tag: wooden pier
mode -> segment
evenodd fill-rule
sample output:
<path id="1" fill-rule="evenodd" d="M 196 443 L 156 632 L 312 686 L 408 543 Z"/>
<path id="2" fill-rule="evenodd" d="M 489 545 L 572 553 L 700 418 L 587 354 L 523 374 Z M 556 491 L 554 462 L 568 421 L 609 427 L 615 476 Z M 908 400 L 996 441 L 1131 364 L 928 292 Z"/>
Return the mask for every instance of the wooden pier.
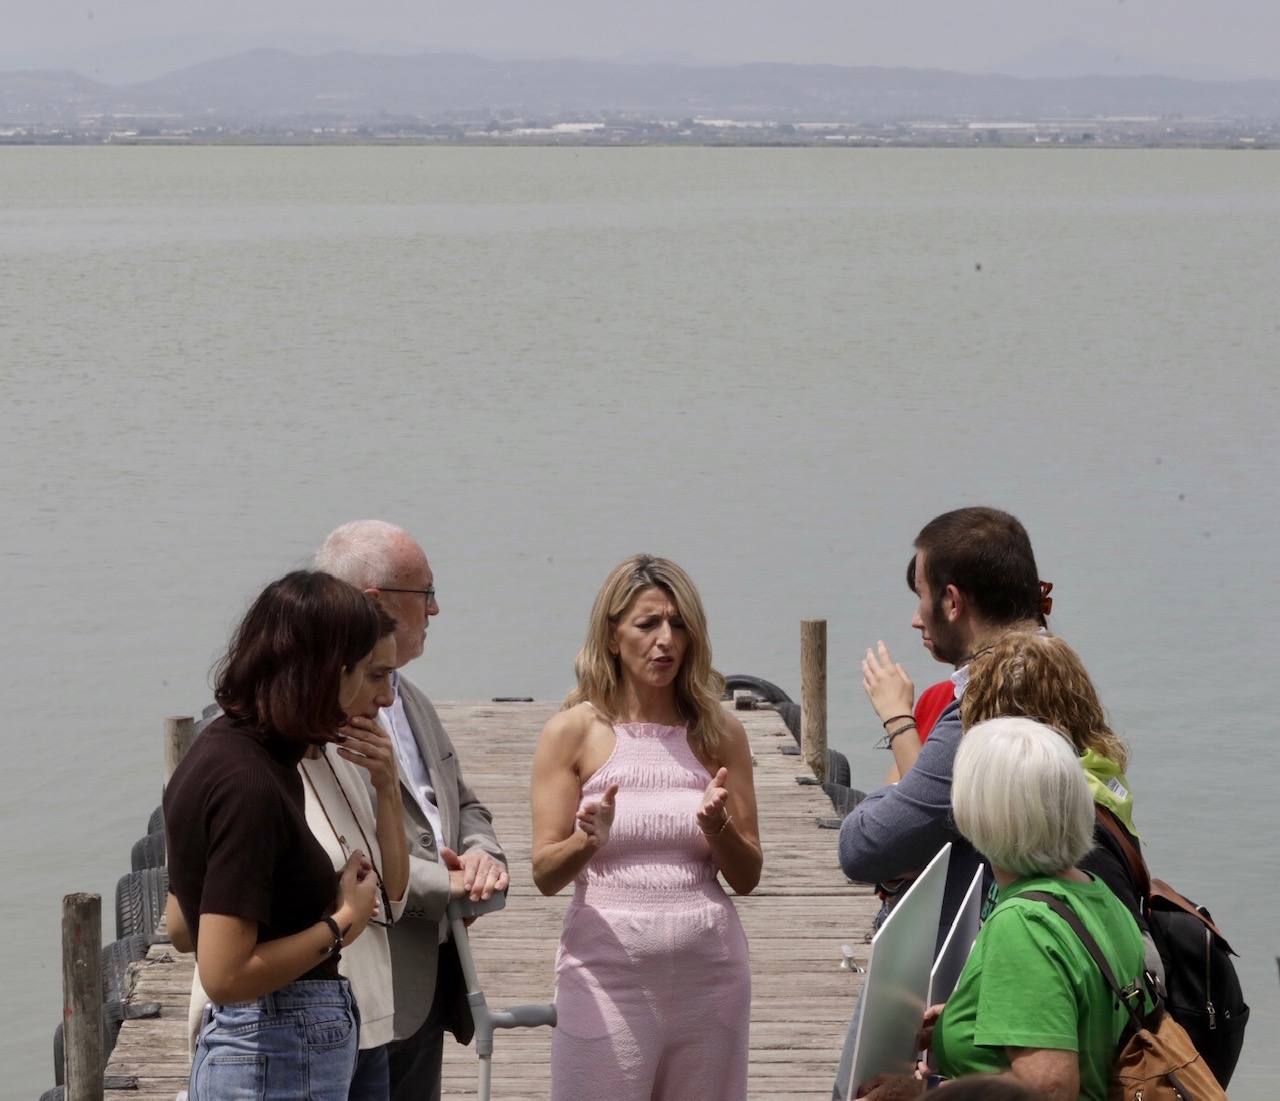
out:
<path id="1" fill-rule="evenodd" d="M 867 887 L 849 885 L 838 868 L 835 830 L 819 828 L 818 820 L 834 815 L 822 788 L 797 784 L 797 776 L 810 773 L 802 757 L 781 753 L 796 743 L 773 711 L 740 711 L 752 748 L 765 869 L 759 886 L 751 896 L 734 898 L 749 941 L 753 984 L 749 1096 L 755 1101 L 827 1101 L 861 975 L 840 968 L 842 945 L 849 945 L 858 963 L 865 963 L 869 930 L 878 902 Z M 438 704 L 462 764 L 464 775 L 493 813 L 496 830 L 510 860 L 511 882 L 506 909 L 476 922 L 470 938 L 490 1007 L 552 1000 L 554 954 L 571 889 L 552 899 L 542 897 L 531 881 L 528 776 L 538 730 L 557 707 L 549 703 Z M 159 1002 L 160 1017 L 125 1021 L 105 1074 L 135 1078 L 138 1088 L 120 1096 L 136 1101 L 172 1101 L 185 1086 L 189 1067 L 186 1023 L 193 959 L 166 946 L 153 946 L 147 959 L 131 966 L 129 1002 Z M 493 1101 L 544 1101 L 548 1097 L 550 1029 L 500 1031 L 495 1038 Z M 444 1097 L 463 1098 L 476 1092 L 477 1063 L 473 1048 L 463 1048 L 446 1038 Z"/>

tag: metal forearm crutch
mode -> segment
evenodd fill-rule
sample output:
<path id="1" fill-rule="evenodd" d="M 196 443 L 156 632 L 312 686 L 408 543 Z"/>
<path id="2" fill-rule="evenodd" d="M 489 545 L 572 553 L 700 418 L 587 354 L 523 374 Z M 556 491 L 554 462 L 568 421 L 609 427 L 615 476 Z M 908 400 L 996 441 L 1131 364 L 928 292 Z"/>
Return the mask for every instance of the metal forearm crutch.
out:
<path id="1" fill-rule="evenodd" d="M 532 1004 L 515 1006 L 505 1010 L 490 1010 L 480 985 L 470 947 L 466 919 L 505 908 L 505 894 L 496 893 L 488 901 L 472 902 L 466 898 L 450 902 L 448 909 L 449 924 L 466 985 L 468 1001 L 474 1021 L 476 1050 L 480 1062 L 477 1101 L 490 1101 L 493 1044 L 495 1029 L 528 1028 L 546 1025 L 554 1027 L 557 1019 L 555 1006 L 550 1004 Z"/>

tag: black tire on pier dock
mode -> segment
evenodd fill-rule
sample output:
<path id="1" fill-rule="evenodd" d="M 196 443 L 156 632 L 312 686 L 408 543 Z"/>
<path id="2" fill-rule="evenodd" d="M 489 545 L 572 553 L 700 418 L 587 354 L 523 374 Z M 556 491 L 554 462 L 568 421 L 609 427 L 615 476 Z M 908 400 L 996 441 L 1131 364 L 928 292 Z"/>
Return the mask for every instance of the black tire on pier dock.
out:
<path id="1" fill-rule="evenodd" d="M 167 868 L 161 867 L 132 872 L 118 880 L 116 892 L 116 921 L 117 939 L 122 939 L 141 932 L 149 937 L 155 933 L 163 915 L 168 885 Z"/>
<path id="2" fill-rule="evenodd" d="M 776 704 L 792 702 L 789 695 L 778 686 L 764 679 L 750 675 L 738 674 L 725 676 L 725 689 L 730 698 L 735 690 L 748 690 L 768 703 Z"/>
<path id="3" fill-rule="evenodd" d="M 851 783 L 851 770 L 847 758 L 839 751 L 828 749 L 827 754 L 826 781 L 847 788 Z"/>
<path id="4" fill-rule="evenodd" d="M 140 871 L 150 868 L 163 866 L 166 861 L 165 833 L 161 830 L 156 832 L 149 833 L 137 841 L 134 845 L 131 852 L 131 866 L 133 871 Z"/>
<path id="5" fill-rule="evenodd" d="M 793 701 L 785 701 L 775 705 L 777 712 L 798 745 L 801 741 L 801 706 Z"/>
<path id="6" fill-rule="evenodd" d="M 40 1101 L 65 1101 L 65 1088 L 62 1086 L 56 1086 L 55 1088 L 48 1090 L 41 1094 Z"/>
<path id="7" fill-rule="evenodd" d="M 799 704 L 791 700 L 785 691 L 773 683 L 758 677 L 742 674 L 734 674 L 725 677 L 726 698 L 731 697 L 736 690 L 747 690 L 763 701 L 773 706 L 797 743 L 801 741 L 801 709 Z"/>
<path id="8" fill-rule="evenodd" d="M 842 818 L 848 815 L 865 797 L 865 793 L 843 784 L 826 782 L 822 785 L 824 792 L 828 795 L 837 814 Z"/>
<path id="9" fill-rule="evenodd" d="M 773 706 L 797 743 L 801 743 L 801 707 L 790 698 L 780 687 L 764 679 L 750 675 L 734 674 L 725 677 L 726 692 L 731 695 L 736 690 L 747 690 Z M 848 788 L 851 782 L 851 771 L 847 757 L 838 751 L 827 749 L 827 781 Z"/>
<path id="10" fill-rule="evenodd" d="M 145 958 L 151 939 L 147 934 L 139 932 L 112 942 L 102 949 L 103 996 L 105 1001 L 116 999 L 123 1000 L 125 980 L 130 963 Z"/>
<path id="11" fill-rule="evenodd" d="M 150 834 L 163 831 L 163 807 L 158 805 L 148 818 L 147 833 Z"/>
<path id="12" fill-rule="evenodd" d="M 102 1010 L 103 1014 L 103 1055 L 104 1067 L 114 1049 L 124 1017 L 124 1005 L 122 1001 L 113 999 L 104 1002 Z M 64 1043 L 63 1026 L 60 1022 L 55 1029 L 53 1045 L 55 1083 L 60 1089 L 64 1084 Z"/>

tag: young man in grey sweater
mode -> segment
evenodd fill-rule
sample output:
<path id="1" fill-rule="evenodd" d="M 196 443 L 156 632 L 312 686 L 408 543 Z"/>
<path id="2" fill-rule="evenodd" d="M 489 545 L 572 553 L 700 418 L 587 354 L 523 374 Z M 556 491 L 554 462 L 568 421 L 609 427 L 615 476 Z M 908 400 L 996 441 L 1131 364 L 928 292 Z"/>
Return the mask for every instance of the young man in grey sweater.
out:
<path id="1" fill-rule="evenodd" d="M 1008 512 L 973 506 L 942 514 L 925 526 L 914 541 L 915 557 L 909 576 L 919 600 L 911 625 L 921 632 L 924 645 L 938 659 L 954 665 L 955 699 L 944 709 L 910 769 L 896 782 L 868 795 L 844 820 L 839 836 L 839 859 L 846 876 L 856 881 L 874 883 L 911 875 L 922 870 L 946 842 L 952 843 L 938 942 L 944 939 L 981 858 L 956 829 L 951 816 L 951 783 L 954 758 L 962 734 L 960 703 L 970 659 L 993 637 L 1010 629 L 1038 630 L 1043 625 L 1041 585 L 1030 541 L 1021 523 Z M 910 682 L 904 678 L 901 698 L 886 709 L 897 717 L 886 725 L 887 734 L 916 738 L 910 717 L 914 704 Z"/>

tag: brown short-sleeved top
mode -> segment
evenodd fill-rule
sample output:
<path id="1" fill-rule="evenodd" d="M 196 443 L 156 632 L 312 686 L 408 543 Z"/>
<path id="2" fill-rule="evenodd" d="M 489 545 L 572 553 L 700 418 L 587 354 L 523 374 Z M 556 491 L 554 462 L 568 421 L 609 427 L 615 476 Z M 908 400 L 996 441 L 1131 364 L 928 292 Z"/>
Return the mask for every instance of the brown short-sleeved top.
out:
<path id="1" fill-rule="evenodd" d="M 297 767 L 305 748 L 274 734 L 238 724 L 223 715 L 205 728 L 171 778 L 163 798 L 170 890 L 178 901 L 194 942 L 198 945 L 199 916 L 206 913 L 227 915 L 258 923 L 260 943 L 285 937 L 312 926 L 336 907 L 338 877 L 329 858 L 305 821 L 303 781 Z M 321 960 L 303 979 L 338 978 L 337 955 Z"/>

